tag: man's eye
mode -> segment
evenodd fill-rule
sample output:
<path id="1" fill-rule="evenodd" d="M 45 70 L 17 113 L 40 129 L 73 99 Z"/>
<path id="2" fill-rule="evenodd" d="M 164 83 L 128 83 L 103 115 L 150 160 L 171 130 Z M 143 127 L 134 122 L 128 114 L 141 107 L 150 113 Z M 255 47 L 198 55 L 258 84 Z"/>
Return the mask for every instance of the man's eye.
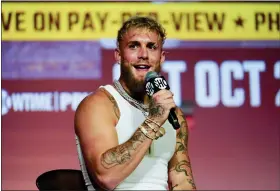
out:
<path id="1" fill-rule="evenodd" d="M 138 47 L 136 46 L 138 45 L 133 44 L 129 45 L 130 50 L 131 49 L 134 49 Z"/>
<path id="2" fill-rule="evenodd" d="M 150 48 L 153 49 L 154 49 L 154 50 L 158 48 L 156 47 L 158 46 L 154 45 Z"/>
<path id="3" fill-rule="evenodd" d="M 151 49 L 153 50 L 157 49 L 157 46 L 155 45 L 151 45 L 147 47 Z"/>

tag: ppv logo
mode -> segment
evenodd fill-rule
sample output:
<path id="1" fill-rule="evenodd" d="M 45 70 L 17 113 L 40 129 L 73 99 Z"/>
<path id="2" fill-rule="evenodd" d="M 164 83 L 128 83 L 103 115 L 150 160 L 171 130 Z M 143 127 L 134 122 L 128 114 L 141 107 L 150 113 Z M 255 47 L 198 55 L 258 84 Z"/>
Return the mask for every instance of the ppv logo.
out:
<path id="1" fill-rule="evenodd" d="M 165 79 L 160 77 L 158 77 L 154 79 L 154 82 L 155 86 L 159 88 L 160 89 L 166 89 L 167 87 L 167 83 Z"/>

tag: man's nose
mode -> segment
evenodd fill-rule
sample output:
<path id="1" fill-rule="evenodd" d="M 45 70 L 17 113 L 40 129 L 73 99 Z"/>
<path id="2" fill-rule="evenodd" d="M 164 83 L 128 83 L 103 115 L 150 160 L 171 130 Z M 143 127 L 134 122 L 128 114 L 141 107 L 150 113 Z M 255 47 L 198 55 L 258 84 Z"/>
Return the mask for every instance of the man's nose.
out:
<path id="1" fill-rule="evenodd" d="M 146 59 L 148 58 L 148 53 L 147 48 L 141 48 L 138 55 L 139 58 Z"/>

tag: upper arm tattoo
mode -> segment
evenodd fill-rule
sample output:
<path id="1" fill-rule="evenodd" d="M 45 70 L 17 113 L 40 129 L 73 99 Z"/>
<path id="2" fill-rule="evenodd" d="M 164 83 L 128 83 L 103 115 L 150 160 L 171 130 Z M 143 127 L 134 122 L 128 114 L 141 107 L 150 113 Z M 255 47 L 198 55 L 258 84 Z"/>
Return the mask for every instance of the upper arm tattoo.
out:
<path id="1" fill-rule="evenodd" d="M 120 145 L 109 150 L 103 154 L 102 155 L 101 159 L 101 163 L 103 166 L 103 167 L 108 169 L 114 167 L 114 166 L 123 164 L 132 158 L 133 152 L 135 152 L 139 145 L 144 142 L 147 138 L 142 132 L 138 129 L 130 139 L 126 142 Z"/>

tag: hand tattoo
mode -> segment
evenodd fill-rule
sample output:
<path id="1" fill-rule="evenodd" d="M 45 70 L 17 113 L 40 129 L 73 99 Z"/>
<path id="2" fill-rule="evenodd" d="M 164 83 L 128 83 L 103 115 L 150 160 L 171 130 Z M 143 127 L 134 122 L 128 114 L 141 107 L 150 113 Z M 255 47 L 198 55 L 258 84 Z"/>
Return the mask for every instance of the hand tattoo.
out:
<path id="1" fill-rule="evenodd" d="M 149 112 L 152 118 L 153 117 L 158 117 L 164 114 L 165 112 L 164 108 L 160 105 L 155 103 L 154 100 L 155 99 L 151 99 L 150 105 L 150 109 Z"/>

